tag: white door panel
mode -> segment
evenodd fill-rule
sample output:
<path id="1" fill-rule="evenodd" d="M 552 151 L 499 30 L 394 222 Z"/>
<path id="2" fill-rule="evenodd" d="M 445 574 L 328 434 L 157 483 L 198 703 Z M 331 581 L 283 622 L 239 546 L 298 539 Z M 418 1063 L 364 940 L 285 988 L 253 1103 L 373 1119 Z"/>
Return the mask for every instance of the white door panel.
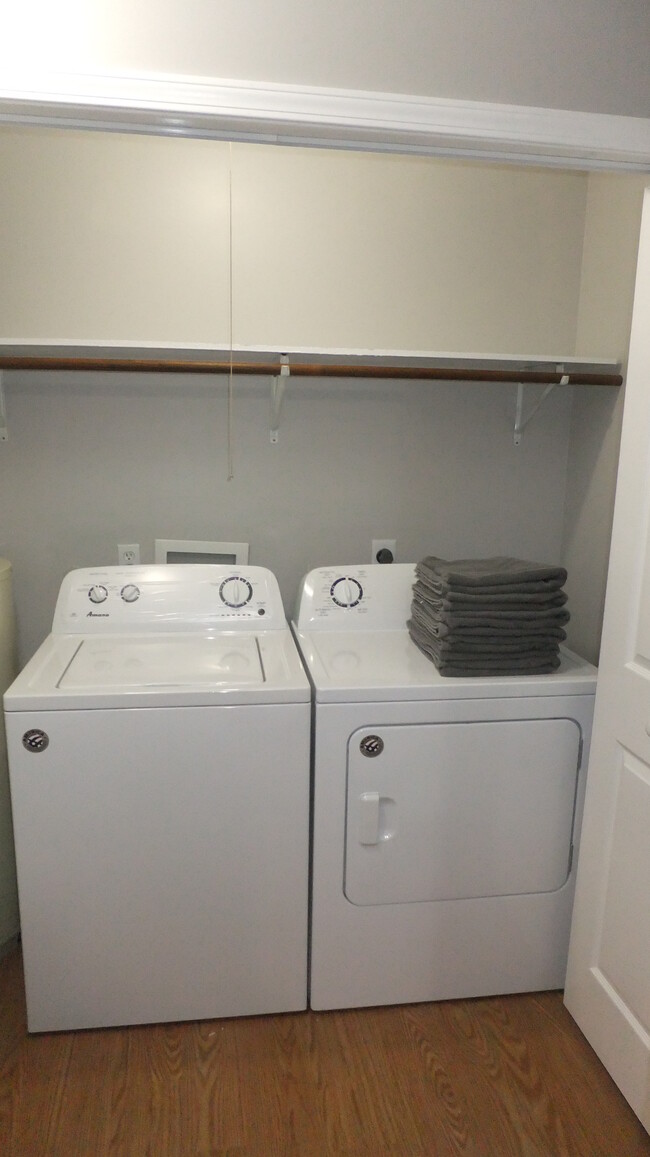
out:
<path id="1" fill-rule="evenodd" d="M 610 854 L 600 950 L 600 967 L 604 975 L 646 1031 L 650 1031 L 650 985 L 648 981 L 650 956 L 650 768 L 629 753 L 624 753 L 620 775 Z M 640 970 L 638 964 L 644 960 L 647 966 Z"/>
<path id="2" fill-rule="evenodd" d="M 646 191 L 641 233 L 618 482 L 600 665 L 565 999 L 568 1008 L 646 1127 L 650 1129 L 650 549 L 650 228 L 650 191 Z"/>

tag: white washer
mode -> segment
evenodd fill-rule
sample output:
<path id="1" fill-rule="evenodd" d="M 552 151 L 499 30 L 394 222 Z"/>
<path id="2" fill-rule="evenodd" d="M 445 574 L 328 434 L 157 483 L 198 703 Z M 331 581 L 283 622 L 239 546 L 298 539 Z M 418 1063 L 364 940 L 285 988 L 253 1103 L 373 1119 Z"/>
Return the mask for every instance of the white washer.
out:
<path id="1" fill-rule="evenodd" d="M 411 641 L 405 626 L 410 611 L 414 566 L 398 565 L 317 569 L 303 579 L 294 629 L 312 683 L 315 702 L 313 851 L 310 1004 L 317 1009 L 435 1000 L 562 987 L 565 973 L 577 849 L 596 680 L 595 668 L 566 651 L 555 675 L 446 679 Z"/>
<path id="2" fill-rule="evenodd" d="M 29 1029 L 39 1031 L 288 1011 L 306 1008 L 308 895 L 310 690 L 285 618 L 276 579 L 264 568 L 209 565 L 102 567 L 73 571 L 62 583 L 52 632 L 4 696 L 15 831 Z"/>

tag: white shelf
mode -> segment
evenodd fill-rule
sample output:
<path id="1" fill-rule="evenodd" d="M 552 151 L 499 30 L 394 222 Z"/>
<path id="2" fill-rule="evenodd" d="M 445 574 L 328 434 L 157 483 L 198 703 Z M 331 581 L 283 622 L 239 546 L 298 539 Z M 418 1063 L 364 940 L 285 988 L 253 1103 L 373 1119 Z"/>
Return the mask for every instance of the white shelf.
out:
<path id="1" fill-rule="evenodd" d="M 429 378 L 443 380 L 557 382 L 568 374 L 570 384 L 621 384 L 620 365 L 614 360 L 581 358 L 561 355 L 491 354 L 393 350 L 337 349 L 234 346 L 232 350 L 205 345 L 121 342 L 117 343 L 65 340 L 0 340 L 0 369 L 24 370 L 86 370 L 136 372 L 227 373 L 231 363 L 235 374 L 278 374 L 288 362 L 291 376 L 361 376 L 391 378 Z"/>

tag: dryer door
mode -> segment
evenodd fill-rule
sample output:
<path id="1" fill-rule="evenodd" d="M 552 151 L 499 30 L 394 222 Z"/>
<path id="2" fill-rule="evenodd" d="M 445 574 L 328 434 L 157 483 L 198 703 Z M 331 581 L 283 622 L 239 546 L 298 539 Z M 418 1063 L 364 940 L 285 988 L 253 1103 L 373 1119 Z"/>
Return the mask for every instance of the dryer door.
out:
<path id="1" fill-rule="evenodd" d="M 562 718 L 388 726 L 358 729 L 348 741 L 348 771 L 345 894 L 354 905 L 376 905 L 547 892 L 563 887 L 571 868 L 573 826 L 581 733 L 576 721 Z"/>

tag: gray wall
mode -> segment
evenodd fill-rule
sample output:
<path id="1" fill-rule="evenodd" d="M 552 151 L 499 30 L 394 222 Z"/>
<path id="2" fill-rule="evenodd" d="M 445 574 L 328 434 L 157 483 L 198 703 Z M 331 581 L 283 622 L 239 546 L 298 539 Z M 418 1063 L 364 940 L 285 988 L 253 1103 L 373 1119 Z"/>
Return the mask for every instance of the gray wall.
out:
<path id="1" fill-rule="evenodd" d="M 570 433 L 564 535 L 562 554 L 569 573 L 568 589 L 572 613 L 569 637 L 574 648 L 594 662 L 598 660 L 608 565 L 624 392 L 603 388 L 576 387 L 574 391 Z M 625 368 L 628 350 L 642 201 L 647 178 L 609 174 L 594 174 L 589 177 L 576 353 L 617 357 Z"/>
<path id="2" fill-rule="evenodd" d="M 140 542 L 143 562 L 152 561 L 154 538 L 249 540 L 252 563 L 270 566 L 278 575 L 287 609 L 291 609 L 301 575 L 318 564 L 369 561 L 372 537 L 397 537 L 398 559 L 407 561 L 431 552 L 449 556 L 511 552 L 552 562 L 560 558 L 570 397 L 558 390 L 528 429 L 521 447 L 513 446 L 515 387 L 498 385 L 353 382 L 290 383 L 285 401 L 278 445 L 270 445 L 268 382 L 235 381 L 234 481 L 226 482 L 226 390 L 189 379 L 15 374 L 5 373 L 10 438 L 0 449 L 0 548 L 14 563 L 21 655 L 26 659 L 49 630 L 61 577 L 73 567 L 116 562 L 117 542 Z"/>
<path id="3" fill-rule="evenodd" d="M 91 5 L 68 0 L 47 7 L 37 0 L 21 0 L 4 24 L 0 61 L 8 72 L 58 69 L 82 73 L 151 72 L 413 94 L 640 116 L 650 116 L 650 23 L 647 0 L 466 0 L 353 0 L 307 3 L 297 0 L 173 0 L 95 0 Z"/>

